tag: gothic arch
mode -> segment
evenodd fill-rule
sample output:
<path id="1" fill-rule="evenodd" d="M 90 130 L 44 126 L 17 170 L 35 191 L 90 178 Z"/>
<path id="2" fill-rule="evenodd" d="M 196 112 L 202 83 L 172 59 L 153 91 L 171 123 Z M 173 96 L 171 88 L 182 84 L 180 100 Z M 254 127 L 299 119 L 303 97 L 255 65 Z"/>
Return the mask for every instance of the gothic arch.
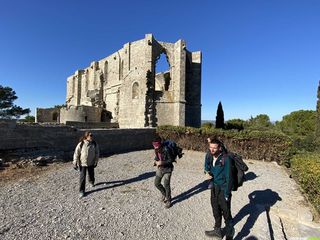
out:
<path id="1" fill-rule="evenodd" d="M 132 99 L 138 99 L 139 97 L 139 86 L 138 82 L 134 82 L 132 86 Z"/>

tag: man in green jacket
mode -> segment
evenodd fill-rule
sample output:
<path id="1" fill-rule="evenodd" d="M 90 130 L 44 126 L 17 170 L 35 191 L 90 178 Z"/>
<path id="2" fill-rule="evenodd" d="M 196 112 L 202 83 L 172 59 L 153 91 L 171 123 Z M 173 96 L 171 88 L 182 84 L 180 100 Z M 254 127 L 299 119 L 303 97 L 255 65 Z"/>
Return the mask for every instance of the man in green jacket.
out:
<path id="1" fill-rule="evenodd" d="M 215 220 L 214 229 L 210 231 L 205 231 L 205 235 L 209 237 L 215 237 L 220 239 L 224 238 L 221 229 L 222 219 L 222 215 L 225 221 L 226 240 L 233 240 L 234 230 L 232 221 L 231 210 L 231 192 L 233 184 L 232 177 L 232 160 L 226 153 L 223 146 L 222 142 L 217 139 L 211 139 L 209 146 L 209 152 L 205 158 L 205 172 L 209 173 L 213 186 L 211 189 L 211 203 L 213 214 Z"/>

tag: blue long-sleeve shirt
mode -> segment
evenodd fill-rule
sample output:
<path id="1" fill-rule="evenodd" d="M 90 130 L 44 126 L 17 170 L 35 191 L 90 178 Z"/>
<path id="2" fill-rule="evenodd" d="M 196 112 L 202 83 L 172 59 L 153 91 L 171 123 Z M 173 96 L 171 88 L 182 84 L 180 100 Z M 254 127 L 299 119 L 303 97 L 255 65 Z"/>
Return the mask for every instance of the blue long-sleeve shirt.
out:
<path id="1" fill-rule="evenodd" d="M 233 186 L 232 171 L 232 159 L 226 154 L 220 154 L 217 159 L 213 166 L 213 157 L 211 153 L 209 152 L 208 151 L 205 157 L 205 161 L 204 168 L 205 172 L 209 173 L 213 178 L 212 180 L 214 184 L 215 185 L 219 185 L 224 192 L 224 196 L 228 199 L 231 195 L 231 191 Z"/>

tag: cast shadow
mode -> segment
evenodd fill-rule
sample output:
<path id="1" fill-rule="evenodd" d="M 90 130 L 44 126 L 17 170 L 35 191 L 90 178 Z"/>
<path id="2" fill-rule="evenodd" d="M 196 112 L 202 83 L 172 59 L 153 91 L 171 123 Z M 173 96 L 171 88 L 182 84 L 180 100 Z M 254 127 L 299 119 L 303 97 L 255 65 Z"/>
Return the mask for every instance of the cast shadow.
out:
<path id="1" fill-rule="evenodd" d="M 155 172 L 148 172 L 141 174 L 138 176 L 128 179 L 114 181 L 104 182 L 100 182 L 95 184 L 95 188 L 97 188 L 86 192 L 86 195 L 92 194 L 92 193 L 101 191 L 112 188 L 118 187 L 140 181 L 145 180 L 147 179 L 155 176 Z M 104 186 L 99 188 L 98 188 L 99 186 Z"/>
<path id="2" fill-rule="evenodd" d="M 233 219 L 234 225 L 241 221 L 245 216 L 249 215 L 246 222 L 240 231 L 234 239 L 235 240 L 239 240 L 243 239 L 250 234 L 250 230 L 254 225 L 260 214 L 264 212 L 266 213 L 269 231 L 270 237 L 271 240 L 274 240 L 274 235 L 269 212 L 270 211 L 270 207 L 274 205 L 278 201 L 282 200 L 278 193 L 273 191 L 270 189 L 265 190 L 258 190 L 253 192 L 248 195 L 250 202 L 241 209 L 236 215 Z M 250 239 L 255 239 L 254 237 Z M 254 236 L 249 236 L 252 237 Z"/>
<path id="3" fill-rule="evenodd" d="M 172 204 L 173 205 L 183 201 L 191 197 L 192 196 L 202 192 L 203 191 L 208 189 L 208 180 L 204 180 L 204 181 L 200 183 L 186 191 L 182 193 L 177 196 L 174 197 L 171 202 Z"/>
<path id="4" fill-rule="evenodd" d="M 249 172 L 245 174 L 245 181 L 251 181 L 257 178 L 258 176 L 253 172 Z"/>
<path id="5" fill-rule="evenodd" d="M 258 238 L 254 236 L 250 236 L 245 239 L 247 240 L 258 240 Z"/>

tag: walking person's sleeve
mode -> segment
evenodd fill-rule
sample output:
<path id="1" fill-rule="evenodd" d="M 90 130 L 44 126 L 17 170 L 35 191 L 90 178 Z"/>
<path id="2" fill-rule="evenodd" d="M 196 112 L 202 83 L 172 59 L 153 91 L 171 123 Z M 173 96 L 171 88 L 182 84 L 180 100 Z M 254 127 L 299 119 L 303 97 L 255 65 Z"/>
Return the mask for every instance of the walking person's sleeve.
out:
<path id="1" fill-rule="evenodd" d="M 95 149 L 95 158 L 94 165 L 97 166 L 99 158 L 100 152 L 98 144 L 96 144 Z"/>
<path id="2" fill-rule="evenodd" d="M 209 155 L 210 153 L 207 152 L 205 157 L 204 168 L 204 172 L 210 174 L 210 168 L 211 170 Z"/>
<path id="3" fill-rule="evenodd" d="M 232 159 L 229 157 L 228 156 L 225 160 L 225 165 L 224 170 L 226 178 L 226 188 L 224 190 L 224 195 L 226 199 L 229 199 L 231 195 L 231 193 L 233 186 L 232 168 Z"/>
<path id="4" fill-rule="evenodd" d="M 80 166 L 80 159 L 81 151 L 80 144 L 82 143 L 79 143 L 76 147 L 75 152 L 74 150 L 73 161 L 73 165 L 77 167 Z"/>

